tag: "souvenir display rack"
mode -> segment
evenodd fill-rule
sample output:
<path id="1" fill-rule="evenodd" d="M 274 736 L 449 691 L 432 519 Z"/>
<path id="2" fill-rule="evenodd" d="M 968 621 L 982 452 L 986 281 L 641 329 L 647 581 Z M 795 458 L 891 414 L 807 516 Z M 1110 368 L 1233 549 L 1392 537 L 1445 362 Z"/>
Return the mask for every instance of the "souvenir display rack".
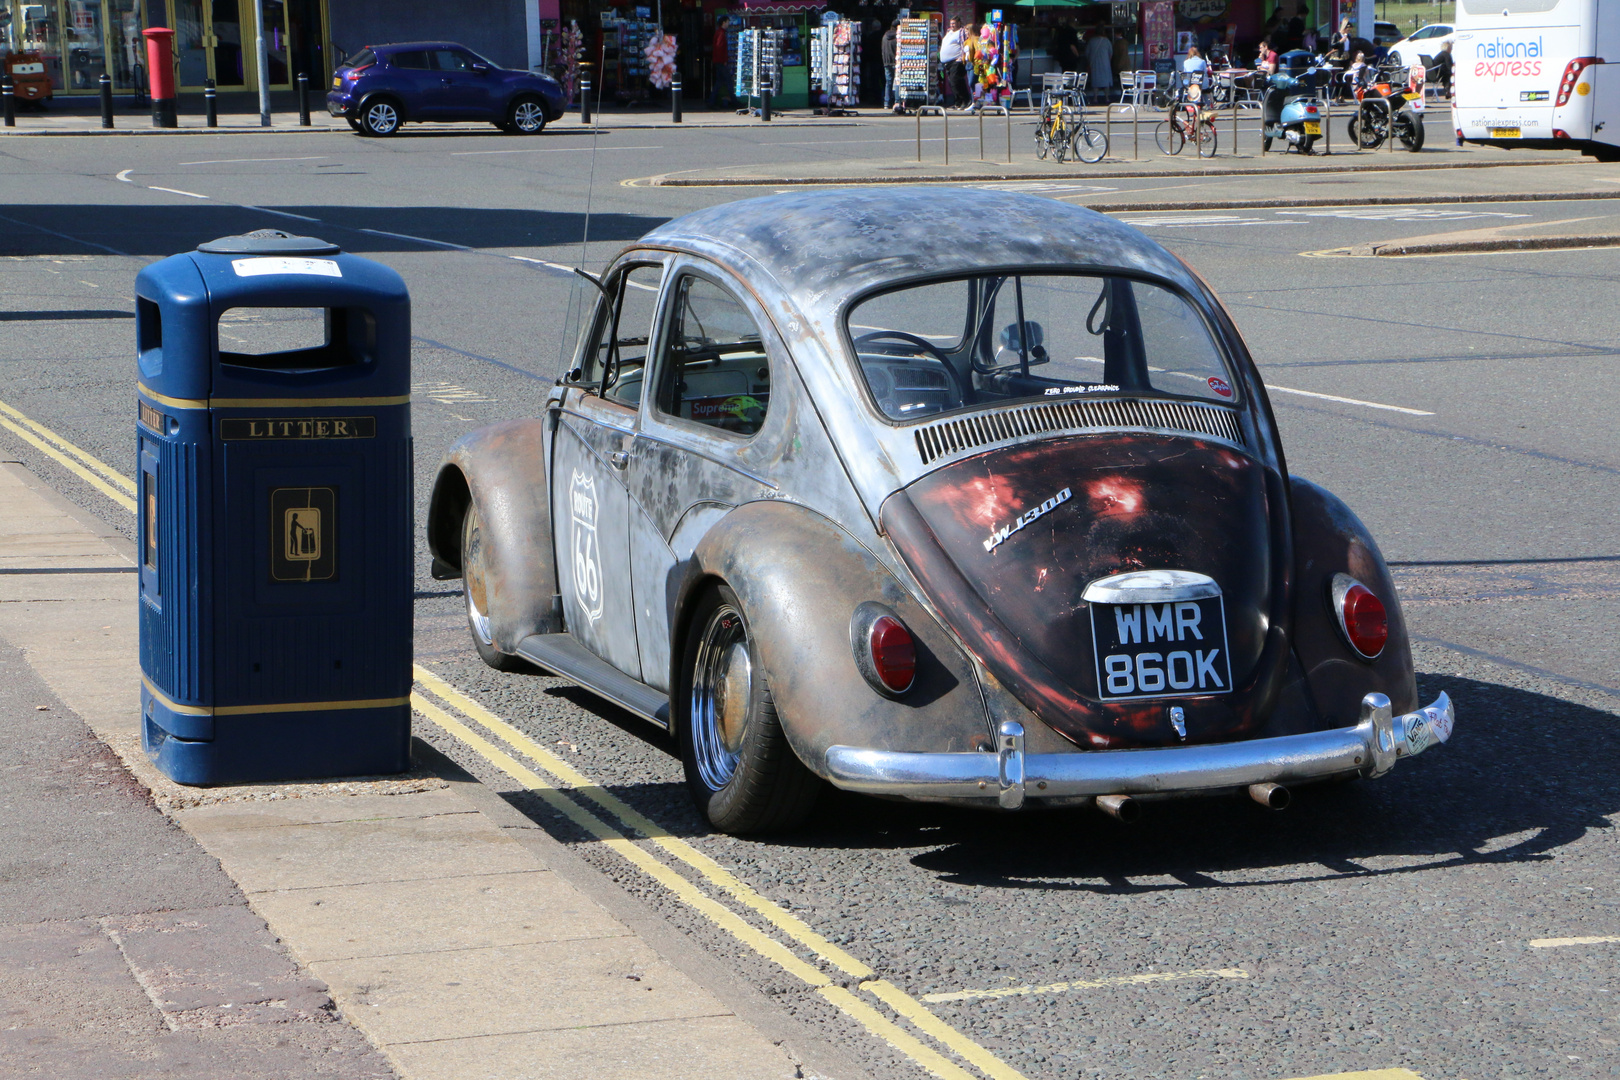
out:
<path id="1" fill-rule="evenodd" d="M 647 47 L 660 32 L 659 24 L 650 20 L 618 18 L 612 10 L 601 13 L 602 41 L 602 79 L 612 78 L 616 98 L 621 101 L 642 101 L 648 97 L 647 75 L 648 69 Z"/>
<path id="2" fill-rule="evenodd" d="M 780 94 L 782 84 L 781 55 L 782 31 L 773 29 L 745 29 L 737 35 L 734 90 L 737 98 L 749 100 L 749 105 L 737 111 L 744 114 L 757 111 L 753 101 L 761 98 L 766 91 L 774 95 Z"/>
<path id="3" fill-rule="evenodd" d="M 938 24 L 933 18 L 903 19 L 898 30 L 896 56 L 896 81 L 899 100 L 907 107 L 919 104 L 938 104 L 940 75 L 938 58 L 940 43 Z"/>
<path id="4" fill-rule="evenodd" d="M 822 114 L 828 116 L 847 115 L 849 109 L 858 104 L 860 92 L 861 45 L 859 24 L 849 20 L 837 20 L 817 27 L 812 31 L 810 83 L 812 91 L 819 93 L 819 99 L 823 106 Z"/>

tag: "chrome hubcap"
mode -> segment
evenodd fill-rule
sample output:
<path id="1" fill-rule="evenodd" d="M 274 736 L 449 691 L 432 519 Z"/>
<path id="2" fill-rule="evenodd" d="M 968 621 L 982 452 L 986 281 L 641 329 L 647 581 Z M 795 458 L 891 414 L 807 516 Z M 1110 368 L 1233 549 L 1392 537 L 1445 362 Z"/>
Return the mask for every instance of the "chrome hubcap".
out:
<path id="1" fill-rule="evenodd" d="M 734 775 L 752 699 L 752 670 L 746 628 L 739 610 L 724 603 L 712 614 L 703 631 L 695 659 L 690 702 L 691 732 L 695 762 L 703 782 L 714 791 L 723 788 Z"/>
<path id="2" fill-rule="evenodd" d="M 481 531 L 474 523 L 463 540 L 463 571 L 464 591 L 470 628 L 483 645 L 492 645 L 483 559 Z"/>
<path id="3" fill-rule="evenodd" d="M 391 131 L 397 125 L 397 114 L 391 106 L 384 104 L 378 104 L 371 107 L 368 111 L 368 120 L 372 129 L 381 132 Z"/>
<path id="4" fill-rule="evenodd" d="M 531 102 L 527 102 L 518 104 L 515 114 L 516 125 L 522 130 L 527 131 L 536 130 L 544 124 L 543 112 L 539 105 Z"/>

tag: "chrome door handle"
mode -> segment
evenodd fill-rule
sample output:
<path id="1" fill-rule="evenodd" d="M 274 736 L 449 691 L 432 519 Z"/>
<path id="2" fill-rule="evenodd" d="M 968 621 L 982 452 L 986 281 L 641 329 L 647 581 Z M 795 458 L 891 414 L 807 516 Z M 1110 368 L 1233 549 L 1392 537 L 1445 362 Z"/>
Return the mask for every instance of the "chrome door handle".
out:
<path id="1" fill-rule="evenodd" d="M 608 461 L 616 469 L 622 471 L 626 469 L 629 461 L 629 454 L 625 451 L 617 451 L 609 454 Z"/>

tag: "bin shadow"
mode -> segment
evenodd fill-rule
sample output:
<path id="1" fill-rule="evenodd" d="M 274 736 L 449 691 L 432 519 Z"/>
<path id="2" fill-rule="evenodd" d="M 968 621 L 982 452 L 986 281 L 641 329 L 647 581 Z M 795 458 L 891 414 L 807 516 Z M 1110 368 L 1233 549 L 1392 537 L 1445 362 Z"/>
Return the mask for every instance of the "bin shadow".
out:
<path id="1" fill-rule="evenodd" d="M 1424 701 L 1444 690 L 1458 703 L 1459 723 L 1451 743 L 1400 765 L 1383 779 L 1299 788 L 1288 810 L 1272 813 L 1237 795 L 1146 803 L 1140 823 L 1126 827 L 1087 807 L 1013 814 L 883 800 L 827 789 L 809 825 L 789 835 L 743 839 L 749 843 L 794 849 L 917 850 L 910 862 L 946 882 L 996 889 L 1066 890 L 1116 894 L 1210 888 L 1251 888 L 1344 878 L 1418 873 L 1470 864 L 1543 861 L 1593 829 L 1605 829 L 1620 808 L 1620 727 L 1611 713 L 1535 693 L 1460 677 L 1425 675 L 1419 681 Z M 678 781 L 614 785 L 609 790 L 677 835 L 699 837 L 710 833 Z M 584 691 L 558 688 L 553 692 L 672 753 L 671 741 L 645 722 L 606 705 Z M 590 839 L 529 797 L 518 797 L 521 808 L 557 820 L 560 840 Z M 1211 876 L 1263 872 L 1265 880 L 1223 881 Z"/>
<path id="2" fill-rule="evenodd" d="M 112 253 L 158 258 L 193 249 L 199 244 L 215 238 L 269 228 L 320 236 L 357 255 L 433 250 L 411 237 L 480 249 L 534 248 L 580 243 L 586 220 L 582 213 L 515 208 L 411 206 L 277 205 L 265 207 L 316 220 L 304 221 L 231 205 L 144 206 L 69 204 L 0 204 L 0 256 L 102 256 Z M 591 241 L 630 242 L 667 221 L 667 217 L 620 213 L 592 213 L 589 224 Z"/>

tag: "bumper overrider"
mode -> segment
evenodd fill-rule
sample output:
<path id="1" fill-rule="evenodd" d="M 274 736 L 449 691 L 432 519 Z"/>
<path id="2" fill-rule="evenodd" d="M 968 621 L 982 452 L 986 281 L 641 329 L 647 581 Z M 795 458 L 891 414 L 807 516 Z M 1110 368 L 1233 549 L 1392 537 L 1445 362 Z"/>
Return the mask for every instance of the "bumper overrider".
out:
<path id="1" fill-rule="evenodd" d="M 1433 705 L 1396 717 L 1386 695 L 1371 692 L 1362 701 L 1360 722 L 1352 727 L 1296 735 L 1219 744 L 1152 749 L 1039 754 L 1024 753 L 1024 727 L 1014 720 L 1001 723 L 996 753 L 972 752 L 920 753 L 874 750 L 836 744 L 827 751 L 829 778 L 839 788 L 866 793 L 927 799 L 980 800 L 995 797 L 1002 809 L 1019 810 L 1027 794 L 1039 798 L 1061 798 L 1199 793 L 1264 784 L 1297 784 L 1351 775 L 1375 777 L 1390 771 L 1399 759 L 1413 756 L 1450 739 L 1455 709 L 1443 691 Z"/>

